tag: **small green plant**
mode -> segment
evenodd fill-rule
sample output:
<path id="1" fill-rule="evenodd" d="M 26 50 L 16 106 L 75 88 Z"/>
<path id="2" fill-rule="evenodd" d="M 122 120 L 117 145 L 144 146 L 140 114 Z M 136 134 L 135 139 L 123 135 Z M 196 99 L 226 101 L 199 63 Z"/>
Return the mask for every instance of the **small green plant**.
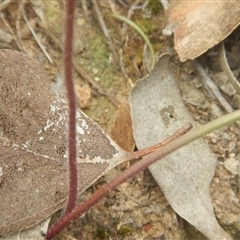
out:
<path id="1" fill-rule="evenodd" d="M 104 228 L 98 228 L 97 231 L 97 236 L 101 239 L 105 239 L 106 235 L 105 230 Z"/>
<path id="2" fill-rule="evenodd" d="M 129 233 L 130 231 L 131 233 L 131 227 L 127 225 L 122 226 L 119 230 L 119 232 L 121 235 L 125 235 Z"/>

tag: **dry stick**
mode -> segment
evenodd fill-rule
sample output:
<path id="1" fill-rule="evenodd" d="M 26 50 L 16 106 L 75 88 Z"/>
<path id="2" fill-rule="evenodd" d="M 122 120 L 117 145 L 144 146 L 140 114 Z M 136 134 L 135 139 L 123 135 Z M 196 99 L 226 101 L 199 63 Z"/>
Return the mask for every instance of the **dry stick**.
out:
<path id="1" fill-rule="evenodd" d="M 132 19 L 131 18 L 134 12 L 135 7 L 137 6 L 140 1 L 141 0 L 136 0 L 131 6 L 128 10 L 127 17 L 128 19 Z M 127 32 L 128 24 L 124 22 L 123 24 L 123 28 L 122 33 L 124 40 L 126 37 Z"/>
<path id="2" fill-rule="evenodd" d="M 117 11 L 115 5 L 116 5 L 115 2 L 111 1 L 113 0 L 108 0 L 108 4 L 110 7 L 113 14 L 117 14 Z"/>
<path id="3" fill-rule="evenodd" d="M 88 5 L 87 7 L 88 3 L 88 0 L 81 0 L 81 4 L 85 17 L 88 18 L 89 17 L 88 10 Z"/>
<path id="4" fill-rule="evenodd" d="M 218 100 L 218 101 L 227 112 L 229 113 L 233 112 L 233 108 L 232 107 L 225 99 L 220 92 L 217 85 L 215 84 L 207 74 L 203 68 L 197 60 L 194 60 L 195 66 L 202 78 L 203 83 L 206 88 L 211 94 L 214 98 Z"/>
<path id="5" fill-rule="evenodd" d="M 169 7 L 169 3 L 168 0 L 160 0 L 163 7 L 166 12 Z"/>
<path id="6" fill-rule="evenodd" d="M 142 9 L 148 5 L 148 1 L 145 2 L 142 6 L 138 6 L 138 5 L 140 2 L 140 0 L 137 0 L 129 7 L 128 12 L 126 17 L 130 20 L 132 16 L 133 15 L 135 10 L 137 10 Z M 122 32 L 123 38 L 127 38 L 126 37 L 127 32 L 128 24 L 124 22 L 123 25 Z"/>
<path id="7" fill-rule="evenodd" d="M 22 7 L 22 11 L 23 17 L 28 27 L 37 43 L 47 58 L 52 65 L 53 63 L 53 61 L 48 53 L 44 47 L 41 43 L 36 34 L 34 30 L 28 20 Z"/>
<path id="8" fill-rule="evenodd" d="M 222 68 L 222 69 L 227 76 L 229 81 L 230 81 L 232 85 L 239 95 L 240 93 L 240 85 L 237 79 L 236 79 L 229 66 L 228 63 L 225 52 L 224 43 L 223 41 L 222 41 L 219 46 L 219 58 L 220 64 Z"/>
<path id="9" fill-rule="evenodd" d="M 132 155 L 132 159 L 127 160 L 130 161 L 131 161 L 135 159 L 139 159 L 139 158 L 147 155 L 153 152 L 154 152 L 160 148 L 166 145 L 176 139 L 190 131 L 193 127 L 194 126 L 190 123 L 188 123 L 178 130 L 172 135 L 167 138 L 159 143 L 156 144 L 134 152 L 129 153 Z"/>
<path id="10" fill-rule="evenodd" d="M 128 12 L 126 18 L 128 18 L 130 21 L 132 16 L 133 15 L 135 10 L 143 9 L 148 5 L 148 1 L 145 2 L 142 6 L 138 6 L 138 5 L 140 2 L 140 0 L 137 0 L 129 7 Z M 127 44 L 128 38 L 127 33 L 128 27 L 129 25 L 125 22 L 123 22 L 122 33 L 121 32 L 122 38 L 122 44 Z M 123 53 L 122 47 L 119 51 L 120 55 L 120 66 L 123 74 L 125 78 L 125 79 L 129 80 L 130 79 L 124 67 L 123 60 Z M 135 63 L 133 61 L 134 65 L 135 70 L 136 68 L 136 72 L 139 76 L 139 70 Z"/>
<path id="11" fill-rule="evenodd" d="M 0 17 L 10 33 L 15 41 L 19 49 L 19 50 L 23 51 L 22 47 L 20 43 L 17 39 L 11 27 L 8 23 L 5 17 L 5 14 L 4 13 L 0 13 Z"/>
<path id="12" fill-rule="evenodd" d="M 7 9 L 8 5 L 14 0 L 6 0 L 0 4 L 0 11 L 3 11 L 6 7 Z"/>
<path id="13" fill-rule="evenodd" d="M 108 183 L 95 193 L 81 205 L 74 210 L 69 214 L 63 218 L 59 223 L 51 228 L 46 235 L 46 239 L 52 239 L 54 236 L 62 231 L 64 227 L 68 226 L 71 222 L 78 218 L 82 213 L 86 212 L 89 208 L 93 206 L 98 202 L 111 191 L 119 185 L 135 175 L 137 173 L 145 169 L 151 164 L 162 157 L 157 156 L 153 158 L 147 156 L 145 160 L 140 161 L 129 168 L 110 182 Z M 171 136 L 159 143 L 148 148 L 143 149 L 136 152 L 130 153 L 126 160 L 126 161 L 130 161 L 136 159 L 152 152 L 157 149 L 161 149 L 172 141 L 177 139 L 187 132 L 192 128 L 192 124 L 188 123 L 183 127 L 176 132 Z M 150 156 L 154 154 L 153 152 Z"/>
<path id="14" fill-rule="evenodd" d="M 137 0 L 129 7 L 128 12 L 126 17 L 129 19 L 131 19 L 131 15 L 132 16 L 134 12 L 134 8 L 137 6 L 140 1 L 141 0 Z M 123 43 L 127 41 L 126 38 L 127 38 L 127 34 L 128 24 L 124 22 L 123 21 L 122 34 L 122 41 Z"/>
<path id="15" fill-rule="evenodd" d="M 114 59 L 116 62 L 117 63 L 119 62 L 117 53 L 115 49 L 107 28 L 103 18 L 100 10 L 98 6 L 98 4 L 96 0 L 91 0 L 93 4 L 94 9 L 96 13 L 100 26 L 107 40 L 107 44 L 108 44 L 113 54 Z"/>
<path id="16" fill-rule="evenodd" d="M 122 47 L 119 51 L 120 59 L 120 67 L 124 77 L 126 80 L 129 80 L 130 78 L 125 69 L 123 61 L 123 52 Z"/>
<path id="17" fill-rule="evenodd" d="M 129 9 L 129 3 L 127 1 L 123 0 L 117 0 L 116 2 L 124 8 L 127 9 Z"/>
<path id="18" fill-rule="evenodd" d="M 26 53 L 26 49 L 24 47 L 22 43 L 22 40 L 20 32 L 20 24 L 21 14 L 22 16 L 21 11 L 22 13 L 21 9 L 24 9 L 25 3 L 24 1 L 20 1 L 19 8 L 18 6 L 16 21 L 15 25 L 16 29 L 16 37 L 21 46 L 21 51 Z"/>

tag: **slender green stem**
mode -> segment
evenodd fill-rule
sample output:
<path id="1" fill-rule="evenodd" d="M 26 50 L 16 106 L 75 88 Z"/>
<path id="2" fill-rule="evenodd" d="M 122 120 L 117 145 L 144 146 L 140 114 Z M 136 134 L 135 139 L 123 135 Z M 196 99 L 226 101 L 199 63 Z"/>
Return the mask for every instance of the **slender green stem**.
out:
<path id="1" fill-rule="evenodd" d="M 201 137 L 222 127 L 229 125 L 239 120 L 240 120 L 240 109 L 229 114 L 223 116 L 217 119 L 202 126 L 191 131 L 185 135 L 177 139 L 176 141 L 178 141 L 181 139 L 184 143 L 182 144 L 186 145 L 188 143 Z"/>
<path id="2" fill-rule="evenodd" d="M 134 29 L 142 36 L 149 48 L 152 56 L 152 68 L 153 68 L 156 62 L 155 55 L 155 53 L 152 45 L 150 41 L 147 36 L 139 26 L 129 19 L 121 15 L 115 14 L 110 14 L 109 16 L 113 17 L 126 23 L 132 27 Z"/>

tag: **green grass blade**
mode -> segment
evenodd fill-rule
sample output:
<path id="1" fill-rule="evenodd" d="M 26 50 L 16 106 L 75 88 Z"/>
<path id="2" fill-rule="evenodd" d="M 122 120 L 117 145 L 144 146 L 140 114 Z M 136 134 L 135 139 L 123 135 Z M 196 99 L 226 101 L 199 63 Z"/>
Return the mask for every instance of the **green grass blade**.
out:
<path id="1" fill-rule="evenodd" d="M 152 58 L 152 70 L 156 62 L 155 55 L 155 53 L 152 45 L 150 41 L 147 36 L 139 26 L 129 19 L 121 15 L 115 14 L 110 14 L 109 16 L 113 17 L 126 23 L 138 32 L 142 37 L 144 39 L 150 50 Z"/>

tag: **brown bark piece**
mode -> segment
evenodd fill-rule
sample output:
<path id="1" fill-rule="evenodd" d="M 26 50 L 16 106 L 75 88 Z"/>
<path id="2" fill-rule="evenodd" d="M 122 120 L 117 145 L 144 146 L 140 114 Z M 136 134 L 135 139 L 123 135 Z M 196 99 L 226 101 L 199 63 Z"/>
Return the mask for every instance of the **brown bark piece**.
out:
<path id="1" fill-rule="evenodd" d="M 174 31 L 174 44 L 181 61 L 185 61 L 189 59 L 194 59 L 226 38 L 240 23 L 240 2 L 231 0 L 229 1 L 223 1 L 213 0 L 214 1 L 201 0 L 197 1 L 195 0 L 189 1 L 173 1 L 170 3 L 170 7 L 167 13 L 167 25 L 164 31 L 169 33 Z"/>

